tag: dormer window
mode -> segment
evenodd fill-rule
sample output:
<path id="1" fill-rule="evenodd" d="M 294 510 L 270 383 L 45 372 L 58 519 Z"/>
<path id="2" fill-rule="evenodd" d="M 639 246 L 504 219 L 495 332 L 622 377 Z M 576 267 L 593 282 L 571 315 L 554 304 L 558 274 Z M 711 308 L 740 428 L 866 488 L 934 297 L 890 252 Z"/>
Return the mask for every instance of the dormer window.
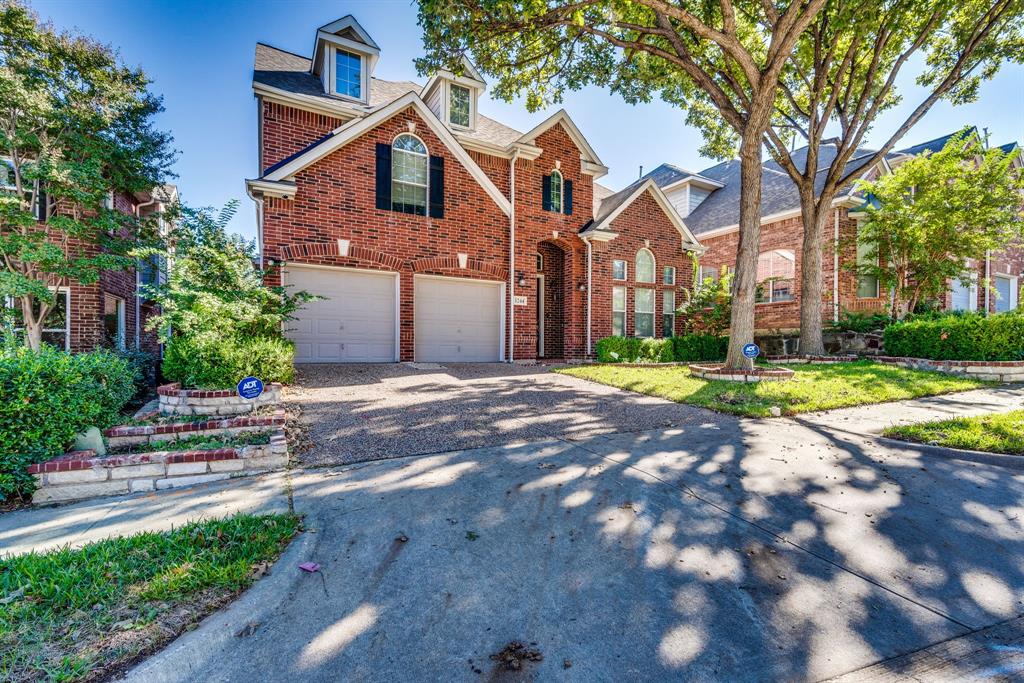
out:
<path id="1" fill-rule="evenodd" d="M 466 128 L 470 128 L 471 116 L 470 108 L 471 106 L 471 92 L 469 88 L 453 83 L 450 87 L 449 117 L 452 125 Z"/>
<path id="2" fill-rule="evenodd" d="M 340 49 L 335 49 L 335 88 L 337 94 L 355 99 L 362 99 L 362 59 L 359 55 Z"/>

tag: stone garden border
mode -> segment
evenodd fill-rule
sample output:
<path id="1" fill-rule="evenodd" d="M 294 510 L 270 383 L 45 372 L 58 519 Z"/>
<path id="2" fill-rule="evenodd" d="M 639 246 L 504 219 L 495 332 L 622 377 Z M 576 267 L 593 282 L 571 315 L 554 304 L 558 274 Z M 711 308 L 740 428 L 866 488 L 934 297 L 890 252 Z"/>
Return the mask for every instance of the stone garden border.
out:
<path id="1" fill-rule="evenodd" d="M 708 365 L 690 364 L 689 368 L 693 376 L 708 380 L 718 380 L 738 382 L 783 381 L 792 378 L 795 374 L 793 370 L 788 368 L 757 368 L 742 370 L 728 369 L 720 365 Z"/>
<path id="2" fill-rule="evenodd" d="M 257 399 L 244 399 L 234 390 L 212 390 L 182 389 L 180 382 L 159 386 L 157 390 L 160 412 L 166 415 L 237 415 L 253 411 L 264 406 L 278 404 L 281 399 L 282 385 L 278 383 L 271 383 L 265 386 L 264 392 Z"/>
<path id="3" fill-rule="evenodd" d="M 1006 383 L 1024 381 L 1024 361 L 982 361 L 938 360 L 908 357 L 876 356 L 809 356 L 788 355 L 784 356 L 769 356 L 764 359 L 769 363 L 780 364 L 828 364 L 861 360 L 868 360 L 913 369 L 930 371 L 969 377 L 976 379 Z"/>
<path id="4" fill-rule="evenodd" d="M 162 451 L 97 457 L 95 451 L 74 451 L 49 461 L 31 465 L 27 471 L 36 478 L 38 487 L 32 498 L 33 504 L 61 503 L 97 497 L 148 491 L 156 491 L 262 473 L 285 467 L 288 461 L 288 444 L 283 428 L 279 427 L 269 436 L 269 443 L 206 450 Z"/>
<path id="5" fill-rule="evenodd" d="M 851 354 L 847 355 L 784 355 L 768 356 L 763 359 L 770 364 L 833 364 L 859 361 L 861 357 Z"/>

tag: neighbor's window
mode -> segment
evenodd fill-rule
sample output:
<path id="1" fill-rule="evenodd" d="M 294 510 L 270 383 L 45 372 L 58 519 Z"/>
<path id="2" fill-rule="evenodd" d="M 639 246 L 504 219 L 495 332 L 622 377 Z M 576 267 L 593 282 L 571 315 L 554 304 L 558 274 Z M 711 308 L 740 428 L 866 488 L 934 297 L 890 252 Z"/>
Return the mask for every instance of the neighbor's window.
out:
<path id="1" fill-rule="evenodd" d="M 470 125 L 470 92 L 469 88 L 454 84 L 450 84 L 450 122 L 454 125 L 468 128 Z"/>
<path id="2" fill-rule="evenodd" d="M 393 144 L 392 167 L 392 210 L 418 215 L 425 216 L 427 207 L 428 159 L 427 149 L 422 141 L 412 134 L 406 133 L 397 136 Z"/>
<path id="3" fill-rule="evenodd" d="M 362 100 L 362 83 L 361 74 L 362 60 L 360 56 L 337 48 L 336 53 L 336 62 L 335 89 L 337 94 Z"/>
<path id="4" fill-rule="evenodd" d="M 68 322 L 69 302 L 67 291 L 55 292 L 56 299 L 55 304 L 45 319 L 42 337 L 42 341 L 59 349 L 68 350 L 69 334 Z M 7 311 L 13 320 L 15 331 L 21 333 L 24 329 L 24 321 L 20 301 L 9 296 L 6 300 L 0 300 L 6 304 Z M 35 306 L 36 314 L 39 310 L 38 299 Z"/>
<path id="5" fill-rule="evenodd" d="M 758 285 L 756 302 L 761 303 L 770 303 L 794 300 L 793 281 L 795 274 L 795 255 L 793 251 L 780 249 L 762 253 L 758 256 L 757 279 Z"/>
<path id="6" fill-rule="evenodd" d="M 668 285 L 675 285 L 675 268 L 670 266 L 663 267 L 663 284 Z"/>
<path id="7" fill-rule="evenodd" d="M 656 290 L 652 289 L 637 288 L 634 293 L 635 297 L 635 337 L 655 337 L 655 296 Z"/>
<path id="8" fill-rule="evenodd" d="M 635 276 L 637 282 L 650 283 L 655 283 L 655 260 L 653 254 L 647 249 L 642 249 L 637 252 Z"/>
<path id="9" fill-rule="evenodd" d="M 874 275 L 862 274 L 858 273 L 857 286 L 857 298 L 876 298 L 880 295 L 878 278 Z M 872 250 L 872 246 L 870 242 L 862 239 L 858 239 L 857 244 L 857 252 L 856 257 L 858 266 L 866 265 L 870 263 L 869 255 Z"/>
<path id="10" fill-rule="evenodd" d="M 563 211 L 563 179 L 560 171 L 554 170 L 551 174 L 551 210 L 560 213 Z"/>
<path id="11" fill-rule="evenodd" d="M 0 189 L 11 190 L 16 189 L 16 182 L 13 162 L 7 158 L 0 158 Z"/>
<path id="12" fill-rule="evenodd" d="M 712 284 L 717 282 L 719 277 L 718 270 L 717 268 L 708 266 L 701 265 L 699 267 L 698 282 L 698 287 L 702 286 L 706 280 L 710 280 Z"/>
<path id="13" fill-rule="evenodd" d="M 614 280 L 621 280 L 623 281 L 627 279 L 627 262 L 624 260 L 613 260 L 612 268 L 613 272 L 612 276 Z"/>
<path id="14" fill-rule="evenodd" d="M 104 309 L 103 320 L 105 341 L 110 345 L 119 349 L 125 349 L 125 300 L 105 293 L 104 298 Z"/>
<path id="15" fill-rule="evenodd" d="M 663 336 L 667 338 L 674 336 L 675 311 L 676 309 L 675 302 L 675 291 L 666 290 L 663 294 Z"/>
<path id="16" fill-rule="evenodd" d="M 612 287 L 612 336 L 626 336 L 626 288 L 621 286 Z"/>

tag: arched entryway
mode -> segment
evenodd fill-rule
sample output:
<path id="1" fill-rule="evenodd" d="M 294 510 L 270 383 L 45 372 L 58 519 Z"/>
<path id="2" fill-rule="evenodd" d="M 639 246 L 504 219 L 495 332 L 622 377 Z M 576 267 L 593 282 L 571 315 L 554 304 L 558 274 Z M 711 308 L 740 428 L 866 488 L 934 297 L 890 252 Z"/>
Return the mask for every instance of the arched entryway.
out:
<path id="1" fill-rule="evenodd" d="M 538 243 L 537 252 L 537 347 L 538 357 L 550 359 L 562 359 L 566 358 L 565 343 L 565 304 L 567 295 L 566 252 L 556 243 L 548 241 Z"/>

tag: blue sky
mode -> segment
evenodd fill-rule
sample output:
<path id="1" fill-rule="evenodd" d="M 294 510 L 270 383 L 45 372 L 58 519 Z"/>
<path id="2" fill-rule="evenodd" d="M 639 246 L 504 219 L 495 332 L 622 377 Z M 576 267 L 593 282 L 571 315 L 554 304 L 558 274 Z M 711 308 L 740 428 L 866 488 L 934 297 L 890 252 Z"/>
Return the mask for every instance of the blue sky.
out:
<path id="1" fill-rule="evenodd" d="M 175 168 L 182 198 L 192 206 L 220 205 L 232 198 L 242 199 L 242 207 L 231 228 L 251 237 L 255 235 L 253 206 L 245 195 L 243 179 L 257 174 L 256 109 L 250 86 L 255 42 L 260 41 L 308 56 L 316 28 L 346 14 L 354 14 L 383 50 L 375 75 L 391 80 L 417 80 L 412 61 L 423 49 L 414 5 L 406 0 L 368 0 L 360 2 L 141 0 L 37 0 L 31 4 L 42 16 L 65 28 L 75 27 L 118 49 L 126 63 L 142 66 L 154 81 L 153 90 L 164 95 L 166 110 L 158 123 L 175 135 L 175 146 L 182 152 Z M 612 171 L 599 182 L 617 189 L 637 178 L 640 165 L 648 171 L 664 160 L 696 171 L 715 163 L 699 156 L 700 132 L 683 124 L 683 112 L 658 102 L 634 107 L 600 89 L 592 88 L 568 95 L 563 105 Z M 1024 68 L 1017 66 L 1004 69 L 994 80 L 984 85 L 977 103 L 957 108 L 941 102 L 903 140 L 909 144 L 934 138 L 971 123 L 990 131 L 992 144 L 1024 140 Z M 885 140 L 921 98 L 921 91 L 913 85 L 913 70 L 906 70 L 901 83 L 903 104 L 881 117 L 867 143 Z M 481 101 L 481 112 L 524 132 L 545 117 L 544 113 L 529 114 L 515 103 Z"/>

